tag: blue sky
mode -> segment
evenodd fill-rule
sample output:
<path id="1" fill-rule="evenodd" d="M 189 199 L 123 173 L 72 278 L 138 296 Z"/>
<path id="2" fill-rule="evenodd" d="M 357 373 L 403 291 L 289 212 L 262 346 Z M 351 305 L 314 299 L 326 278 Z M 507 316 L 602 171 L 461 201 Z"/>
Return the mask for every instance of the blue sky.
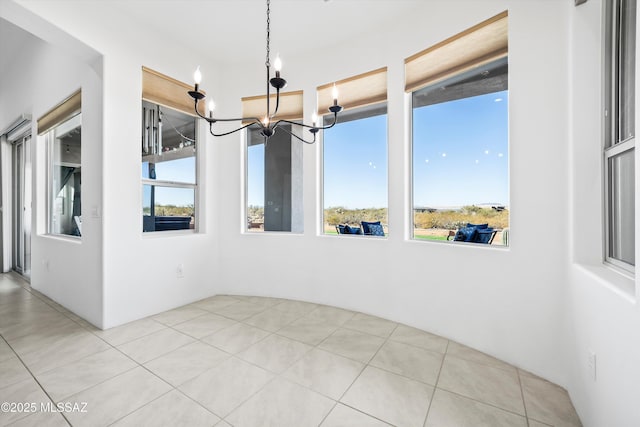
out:
<path id="1" fill-rule="evenodd" d="M 418 108 L 413 111 L 413 171 L 414 205 L 420 207 L 457 207 L 466 205 L 490 203 L 508 205 L 508 92 L 504 91 Z M 324 132 L 324 207 L 369 208 L 387 207 L 387 114 L 365 119 L 341 123 Z M 248 149 L 248 205 L 262 206 L 264 202 L 264 145 L 255 145 Z"/>
<path id="2" fill-rule="evenodd" d="M 422 207 L 441 207 L 491 203 L 508 204 L 508 91 L 504 91 L 414 109 L 413 126 L 413 163 L 414 205 Z"/>
<path id="3" fill-rule="evenodd" d="M 170 181 L 188 183 L 195 183 L 195 176 L 196 172 L 195 165 L 195 156 L 186 158 L 156 163 L 156 179 Z M 161 205 L 172 204 L 178 206 L 194 205 L 194 191 L 191 189 L 185 189 L 166 187 L 156 187 L 156 203 Z M 142 168 L 142 178 L 148 178 L 148 163 L 143 161 Z M 146 202 L 150 197 L 150 187 L 145 186 L 143 196 Z"/>

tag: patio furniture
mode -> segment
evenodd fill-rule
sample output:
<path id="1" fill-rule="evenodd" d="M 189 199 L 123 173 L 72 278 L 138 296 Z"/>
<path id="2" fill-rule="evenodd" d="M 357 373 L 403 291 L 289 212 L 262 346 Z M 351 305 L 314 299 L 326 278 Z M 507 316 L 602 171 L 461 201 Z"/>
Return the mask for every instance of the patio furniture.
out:
<path id="1" fill-rule="evenodd" d="M 344 224 L 340 224 L 335 226 L 338 233 L 338 234 L 351 235 L 362 235 L 362 229 L 359 227 L 352 227 L 348 225 Z"/>
<path id="2" fill-rule="evenodd" d="M 370 222 L 362 221 L 361 224 L 364 235 L 379 236 L 383 237 L 385 235 L 383 227 L 379 221 L 374 222 Z"/>
<path id="3" fill-rule="evenodd" d="M 446 240 L 450 240 L 452 236 L 454 241 L 459 241 L 484 244 L 492 244 L 494 238 L 498 230 L 490 227 L 486 224 L 477 224 L 467 223 L 467 225 L 458 229 L 454 234 L 451 230 Z"/>

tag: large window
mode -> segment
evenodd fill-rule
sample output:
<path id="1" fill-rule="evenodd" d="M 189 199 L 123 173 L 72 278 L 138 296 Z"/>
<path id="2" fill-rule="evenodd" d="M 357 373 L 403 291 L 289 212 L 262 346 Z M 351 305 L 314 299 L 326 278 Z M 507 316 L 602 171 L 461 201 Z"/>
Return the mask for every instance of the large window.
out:
<path id="1" fill-rule="evenodd" d="M 324 233 L 329 234 L 364 234 L 382 236 L 388 234 L 387 193 L 387 118 L 386 103 L 352 109 L 340 115 L 338 124 L 324 132 L 323 140 L 324 218 Z M 333 116 L 326 116 L 324 122 L 330 124 L 333 120 Z M 371 231 L 377 228 L 377 232 Z"/>
<path id="2" fill-rule="evenodd" d="M 46 232 L 50 234 L 80 237 L 82 233 L 81 187 L 82 145 L 81 131 L 82 125 L 81 102 L 81 91 L 79 90 L 50 110 L 38 119 L 38 135 L 43 136 L 46 147 L 47 159 L 47 225 Z"/>
<path id="3" fill-rule="evenodd" d="M 324 131 L 322 139 L 323 161 L 323 234 L 383 236 L 388 235 L 387 190 L 387 68 L 384 67 L 318 87 L 318 111 L 326 115 L 330 106 L 338 103 L 345 108 L 338 116 L 336 125 Z M 332 113 L 323 117 L 324 126 L 334 123 L 335 118 Z"/>
<path id="4" fill-rule="evenodd" d="M 246 161 L 245 165 L 246 175 L 245 200 L 246 216 L 244 229 L 249 233 L 270 232 L 283 232 L 302 233 L 304 229 L 303 206 L 303 186 L 302 167 L 303 143 L 291 135 L 303 136 L 298 128 L 289 124 L 281 124 L 267 141 L 256 126 L 250 126 L 246 132 Z M 303 91 L 280 92 L 280 102 L 277 114 L 271 120 L 283 119 L 297 122 L 303 118 Z M 242 117 L 263 117 L 266 105 L 266 95 L 242 98 Z M 271 106 L 275 105 L 276 95 L 271 94 Z"/>
<path id="5" fill-rule="evenodd" d="M 439 240 L 458 240 L 467 242 L 501 244 L 506 243 L 509 224 L 508 171 L 508 107 L 507 68 L 506 59 L 413 93 L 413 180 L 414 222 L 413 235 L 414 239 Z M 472 230 L 468 224 L 479 224 L 484 230 Z"/>
<path id="6" fill-rule="evenodd" d="M 281 127 L 266 142 L 259 129 L 249 128 L 247 132 L 246 183 L 246 231 L 251 232 L 261 232 L 268 231 L 301 233 L 303 229 L 302 200 L 302 143 L 287 133 L 285 129 L 291 132 L 295 132 L 289 124 Z"/>
<path id="7" fill-rule="evenodd" d="M 604 158 L 606 205 L 606 233 L 605 256 L 606 261 L 629 271 L 634 271 L 635 259 L 635 100 L 636 0 L 608 0 L 607 5 L 607 39 L 605 79 L 606 83 L 606 104 Z"/>
<path id="8" fill-rule="evenodd" d="M 413 238 L 417 240 L 440 240 L 487 245 L 509 245 L 508 112 L 508 12 L 502 12 L 405 60 L 406 91 L 411 94 L 412 108 L 412 162 Z"/>
<path id="9" fill-rule="evenodd" d="M 142 190 L 143 232 L 195 229 L 196 225 L 196 192 L 197 184 L 196 161 L 196 119 L 192 116 L 144 100 L 142 110 L 143 123 L 142 134 Z"/>

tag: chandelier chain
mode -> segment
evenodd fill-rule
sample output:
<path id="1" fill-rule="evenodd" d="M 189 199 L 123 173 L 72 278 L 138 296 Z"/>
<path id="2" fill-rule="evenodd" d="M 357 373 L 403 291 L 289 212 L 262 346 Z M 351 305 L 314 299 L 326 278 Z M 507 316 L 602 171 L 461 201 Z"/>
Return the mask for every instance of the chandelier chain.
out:
<path id="1" fill-rule="evenodd" d="M 266 58 L 265 65 L 269 68 L 271 64 L 270 63 L 270 0 L 267 0 L 267 27 L 266 48 Z"/>

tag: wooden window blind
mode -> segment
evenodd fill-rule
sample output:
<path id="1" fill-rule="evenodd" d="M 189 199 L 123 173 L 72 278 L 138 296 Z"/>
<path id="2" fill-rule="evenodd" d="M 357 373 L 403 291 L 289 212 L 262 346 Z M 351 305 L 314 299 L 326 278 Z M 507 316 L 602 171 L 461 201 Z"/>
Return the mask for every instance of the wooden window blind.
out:
<path id="1" fill-rule="evenodd" d="M 188 95 L 188 91 L 193 90 L 193 86 L 175 79 L 143 66 L 142 69 L 142 99 L 166 107 L 183 112 L 192 116 L 196 116 L 194 109 L 194 100 Z M 204 115 L 205 111 L 205 102 L 201 101 L 199 104 L 199 112 Z"/>
<path id="2" fill-rule="evenodd" d="M 508 56 L 508 12 L 505 11 L 410 57 L 405 59 L 405 92 L 411 92 L 446 79 L 454 75 Z"/>
<path id="3" fill-rule="evenodd" d="M 369 105 L 385 101 L 387 100 L 387 67 L 375 70 L 335 82 L 338 92 L 338 104 L 342 106 L 345 110 Z M 318 115 L 322 116 L 329 113 L 328 109 L 333 103 L 333 97 L 332 92 L 334 83 L 328 83 L 317 88 L 318 102 Z"/>
<path id="4" fill-rule="evenodd" d="M 54 127 L 81 111 L 81 90 L 79 89 L 66 99 L 54 107 L 38 119 L 37 123 L 38 135 L 42 135 Z"/>
<path id="5" fill-rule="evenodd" d="M 303 91 L 294 91 L 292 92 L 280 93 L 280 105 L 277 114 L 273 120 L 283 119 L 290 120 L 301 120 L 303 117 Z M 260 96 L 244 97 L 241 99 L 242 103 L 242 117 L 254 117 L 262 120 L 266 114 L 266 94 Z M 273 113 L 276 105 L 276 94 L 270 94 L 270 108 Z M 244 121 L 245 124 L 250 121 Z"/>

